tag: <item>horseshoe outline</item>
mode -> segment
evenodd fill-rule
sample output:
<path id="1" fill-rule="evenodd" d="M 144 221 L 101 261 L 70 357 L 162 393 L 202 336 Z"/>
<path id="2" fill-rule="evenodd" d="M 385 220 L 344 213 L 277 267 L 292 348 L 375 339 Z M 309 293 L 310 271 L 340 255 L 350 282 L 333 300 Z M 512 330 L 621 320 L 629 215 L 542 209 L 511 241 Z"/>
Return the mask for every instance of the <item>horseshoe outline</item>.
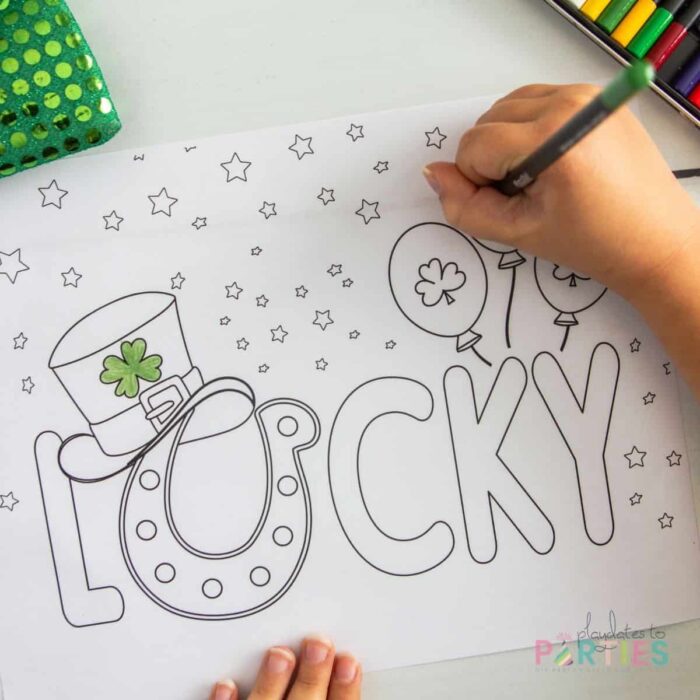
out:
<path id="1" fill-rule="evenodd" d="M 150 452 L 141 456 L 131 471 L 123 492 L 119 521 L 120 541 L 124 560 L 135 582 L 150 599 L 169 612 L 187 618 L 205 620 L 231 620 L 253 615 L 274 604 L 288 591 L 300 573 L 308 552 L 312 526 L 312 515 L 309 491 L 299 453 L 316 444 L 320 436 L 320 423 L 315 413 L 303 403 L 292 399 L 276 399 L 267 402 L 253 411 L 259 432 L 263 440 L 267 478 L 265 503 L 255 530 L 244 544 L 229 552 L 214 554 L 201 552 L 186 543 L 174 525 L 169 497 L 170 479 L 181 437 L 191 413 Z M 191 559 L 198 559 L 198 568 L 209 567 L 212 576 L 200 573 L 195 582 L 186 565 L 184 580 L 191 585 L 184 593 L 176 586 L 156 578 L 156 570 L 165 564 L 177 572 L 160 554 L 160 550 L 152 546 L 153 552 L 146 551 L 157 535 L 141 541 L 136 533 L 138 515 L 132 513 L 129 504 L 148 489 L 138 490 L 139 478 L 147 471 L 155 471 L 160 478 L 157 486 L 150 490 L 150 495 L 136 500 L 151 500 L 161 517 L 156 532 L 166 529 L 164 547 L 178 553 L 178 563 L 184 558 L 191 568 Z M 281 510 L 303 515 L 303 533 L 293 531 L 292 540 L 284 544 L 271 540 L 268 544 L 283 562 L 295 561 L 290 572 L 275 576 L 263 565 L 267 560 L 262 556 L 260 563 L 248 570 L 244 580 L 236 581 L 217 595 L 210 596 L 204 591 L 205 584 L 229 579 L 221 574 L 224 567 L 235 572 L 249 566 L 259 538 L 269 532 L 273 538 L 278 528 L 290 526 L 288 520 L 274 518 L 281 507 L 273 508 L 273 490 L 278 489 L 276 504 L 286 504 Z M 279 480 L 292 475 L 298 485 L 292 494 L 284 494 L 279 487 Z M 246 594 L 254 600 L 231 611 L 231 595 L 235 599 L 247 596 L 240 593 L 242 585 L 250 587 Z M 257 569 L 268 577 L 264 583 L 256 583 L 252 573 Z M 293 421 L 293 430 L 283 432 L 280 426 L 284 419 Z M 150 576 L 142 571 L 145 559 L 152 563 Z M 194 604 L 182 604 L 183 596 L 189 595 Z M 271 583 L 271 593 L 265 593 Z"/>

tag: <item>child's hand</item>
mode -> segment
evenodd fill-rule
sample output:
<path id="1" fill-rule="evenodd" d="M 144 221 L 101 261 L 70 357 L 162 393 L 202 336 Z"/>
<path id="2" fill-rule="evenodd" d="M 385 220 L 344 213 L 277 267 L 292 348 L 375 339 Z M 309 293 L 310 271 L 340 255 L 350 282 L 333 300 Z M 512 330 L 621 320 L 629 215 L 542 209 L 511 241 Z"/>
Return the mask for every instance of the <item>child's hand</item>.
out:
<path id="1" fill-rule="evenodd" d="M 332 642 L 320 637 L 307 637 L 302 644 L 300 658 L 298 662 L 292 650 L 286 647 L 274 647 L 268 651 L 260 667 L 255 685 L 247 700 L 360 700 L 361 692 L 362 671 L 357 661 L 349 654 L 336 654 Z M 233 681 L 224 681 L 217 684 L 212 691 L 210 700 L 242 700 Z"/>
<path id="2" fill-rule="evenodd" d="M 455 163 L 434 163 L 425 169 L 426 178 L 440 196 L 446 218 L 452 225 L 473 236 L 500 241 L 589 275 L 629 298 L 633 296 L 640 282 L 647 282 L 650 276 L 662 276 L 698 232 L 698 214 L 690 198 L 679 185 L 645 130 L 629 110 L 624 109 L 611 117 L 555 164 L 522 194 L 509 199 L 487 185 L 499 179 L 531 153 L 600 91 L 588 85 L 558 86 L 534 85 L 521 88 L 495 103 L 462 138 Z"/>

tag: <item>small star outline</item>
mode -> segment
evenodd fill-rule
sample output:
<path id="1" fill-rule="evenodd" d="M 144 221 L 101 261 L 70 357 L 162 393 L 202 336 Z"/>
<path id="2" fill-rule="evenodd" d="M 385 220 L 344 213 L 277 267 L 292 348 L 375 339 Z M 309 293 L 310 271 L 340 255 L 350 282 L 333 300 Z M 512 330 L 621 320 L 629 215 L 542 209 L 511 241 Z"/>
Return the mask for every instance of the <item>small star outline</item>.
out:
<path id="1" fill-rule="evenodd" d="M 322 331 L 325 331 L 328 326 L 334 324 L 334 320 L 330 317 L 330 309 L 323 311 L 315 310 L 315 318 L 312 324 L 320 327 Z"/>
<path id="2" fill-rule="evenodd" d="M 437 125 L 432 131 L 426 131 L 425 134 L 427 140 L 426 143 L 426 147 L 434 147 L 438 149 L 442 149 L 442 143 L 448 137 L 442 133 Z"/>
<path id="3" fill-rule="evenodd" d="M 28 339 L 22 331 L 18 335 L 13 338 L 13 344 L 14 342 L 13 350 L 23 350 Z"/>
<path id="4" fill-rule="evenodd" d="M 77 288 L 82 275 L 76 271 L 74 267 L 72 267 L 67 271 L 61 273 L 63 280 L 63 287 L 73 287 Z"/>
<path id="5" fill-rule="evenodd" d="M 665 512 L 662 516 L 657 519 L 661 526 L 661 529 L 672 528 L 672 523 L 674 519 L 674 516 L 671 516 Z"/>
<path id="6" fill-rule="evenodd" d="M 11 490 L 9 493 L 4 495 L 0 494 L 0 509 L 6 509 L 12 512 L 17 504 L 21 503 L 14 495 L 14 494 Z"/>
<path id="7" fill-rule="evenodd" d="M 160 191 L 157 195 L 147 195 L 152 205 L 151 215 L 163 214 L 168 217 L 172 217 L 172 209 L 174 205 L 178 203 L 178 199 L 169 195 L 167 191 L 166 187 L 162 187 Z"/>
<path id="8" fill-rule="evenodd" d="M 276 328 L 270 329 L 272 336 L 272 342 L 277 342 L 284 343 L 288 333 L 280 323 Z"/>
<path id="9" fill-rule="evenodd" d="M 112 229 L 118 232 L 120 231 L 120 226 L 124 220 L 124 218 L 119 216 L 116 211 L 117 210 L 113 210 L 109 215 L 105 215 L 102 217 L 105 223 L 105 230 L 109 230 Z"/>
<path id="10" fill-rule="evenodd" d="M 226 172 L 226 182 L 228 183 L 238 179 L 247 183 L 247 170 L 251 167 L 252 162 L 242 160 L 239 156 L 237 152 L 234 152 L 230 160 L 220 163 L 220 165 Z"/>
<path id="11" fill-rule="evenodd" d="M 262 207 L 257 211 L 264 216 L 267 221 L 270 217 L 277 216 L 276 205 L 275 203 L 269 203 L 266 201 L 264 201 Z"/>
<path id="12" fill-rule="evenodd" d="M 298 160 L 302 160 L 306 156 L 315 153 L 311 145 L 312 141 L 312 137 L 302 137 L 298 134 L 296 134 L 294 143 L 287 148 L 296 154 Z"/>
<path id="13" fill-rule="evenodd" d="M 186 280 L 186 278 L 182 276 L 181 272 L 178 271 L 176 275 L 170 278 L 171 280 L 171 290 L 178 290 L 182 289 L 182 285 Z"/>
<path id="14" fill-rule="evenodd" d="M 48 187 L 39 187 L 38 190 L 43 199 L 41 204 L 42 208 L 49 206 L 53 206 L 59 209 L 62 209 L 62 199 L 67 196 L 69 192 L 60 188 L 54 178 Z"/>
<path id="15" fill-rule="evenodd" d="M 667 455 L 666 458 L 669 464 L 669 467 L 680 466 L 681 464 L 682 454 L 678 454 L 674 449 L 671 454 Z"/>
<path id="16" fill-rule="evenodd" d="M 346 134 L 348 136 L 352 139 L 353 143 L 360 139 L 366 138 L 363 131 L 364 125 L 356 125 L 352 122 Z"/>
<path id="17" fill-rule="evenodd" d="M 634 445 L 629 453 L 625 454 L 624 456 L 628 461 L 628 466 L 630 469 L 637 466 L 644 467 L 644 459 L 648 453 L 640 450 Z"/>
<path id="18" fill-rule="evenodd" d="M 357 216 L 361 217 L 366 225 L 367 225 L 373 220 L 382 218 L 378 210 L 379 202 L 370 202 L 363 198 L 361 206 L 355 213 Z"/>
<path id="19" fill-rule="evenodd" d="M 225 286 L 226 290 L 226 298 L 232 298 L 238 300 L 244 289 L 238 285 L 236 281 L 235 281 L 228 285 Z"/>
<path id="20" fill-rule="evenodd" d="M 0 251 L 0 274 L 4 274 L 9 280 L 11 284 L 15 284 L 17 277 L 20 273 L 31 269 L 21 260 L 21 249 L 17 248 L 12 253 L 7 254 Z"/>
<path id="21" fill-rule="evenodd" d="M 336 201 L 334 195 L 334 189 L 329 189 L 322 187 L 321 193 L 317 197 L 326 207 L 330 203 Z"/>

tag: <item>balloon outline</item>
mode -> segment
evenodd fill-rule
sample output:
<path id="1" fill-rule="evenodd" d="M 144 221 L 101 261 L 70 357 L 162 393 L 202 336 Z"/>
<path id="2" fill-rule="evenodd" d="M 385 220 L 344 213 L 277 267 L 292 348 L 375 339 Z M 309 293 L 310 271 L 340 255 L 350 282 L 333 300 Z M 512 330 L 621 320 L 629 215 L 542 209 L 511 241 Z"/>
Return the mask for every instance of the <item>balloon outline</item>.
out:
<path id="1" fill-rule="evenodd" d="M 549 306 L 559 313 L 556 319 L 553 321 L 554 325 L 561 326 L 565 328 L 563 339 L 560 348 L 560 352 L 564 350 L 568 342 L 571 328 L 580 324 L 575 315 L 589 309 L 601 300 L 607 292 L 608 288 L 604 286 L 602 292 L 591 302 L 573 312 L 557 307 L 549 298 L 545 293 L 540 282 L 538 274 L 538 264 L 541 258 L 535 257 L 534 262 L 534 276 L 537 287 L 542 297 Z M 570 319 L 561 318 L 566 315 L 570 316 Z M 598 282 L 592 278 L 586 281 L 591 281 Z M 555 270 L 558 266 L 555 263 L 551 263 L 555 265 Z M 550 263 L 546 259 L 545 262 Z"/>
<path id="2" fill-rule="evenodd" d="M 416 224 L 408 228 L 398 237 L 393 246 L 389 257 L 387 269 L 387 276 L 392 297 L 397 307 L 401 313 L 411 324 L 427 333 L 436 337 L 457 339 L 457 351 L 462 352 L 469 349 L 483 362 L 489 366 L 493 366 L 491 362 L 481 355 L 474 346 L 481 340 L 482 336 L 478 333 L 472 330 L 481 318 L 488 299 L 489 287 L 488 273 L 483 259 L 476 246 L 469 237 L 453 227 L 443 223 L 432 221 L 427 221 Z M 391 273 L 392 265 L 396 251 L 401 241 L 411 232 L 424 226 L 437 226 L 451 231 L 462 238 L 471 248 L 476 255 L 484 274 L 484 292 L 482 302 L 475 319 L 466 329 L 457 334 L 453 333 L 439 333 L 431 330 L 415 320 L 404 310 L 397 297 Z"/>

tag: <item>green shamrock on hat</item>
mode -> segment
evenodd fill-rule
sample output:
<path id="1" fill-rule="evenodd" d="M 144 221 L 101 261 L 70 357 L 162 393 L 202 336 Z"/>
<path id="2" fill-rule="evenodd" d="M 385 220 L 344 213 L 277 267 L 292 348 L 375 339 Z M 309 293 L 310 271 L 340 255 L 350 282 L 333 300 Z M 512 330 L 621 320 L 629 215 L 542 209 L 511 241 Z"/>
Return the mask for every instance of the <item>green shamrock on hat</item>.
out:
<path id="1" fill-rule="evenodd" d="M 159 380 L 161 376 L 160 366 L 163 358 L 157 354 L 146 356 L 146 343 L 145 339 L 138 338 L 132 342 L 124 341 L 121 345 L 121 358 L 111 354 L 103 360 L 104 371 L 100 375 L 100 381 L 105 384 L 118 383 L 114 391 L 117 396 L 126 396 L 131 399 L 139 394 L 139 379 L 149 382 L 154 382 Z"/>

